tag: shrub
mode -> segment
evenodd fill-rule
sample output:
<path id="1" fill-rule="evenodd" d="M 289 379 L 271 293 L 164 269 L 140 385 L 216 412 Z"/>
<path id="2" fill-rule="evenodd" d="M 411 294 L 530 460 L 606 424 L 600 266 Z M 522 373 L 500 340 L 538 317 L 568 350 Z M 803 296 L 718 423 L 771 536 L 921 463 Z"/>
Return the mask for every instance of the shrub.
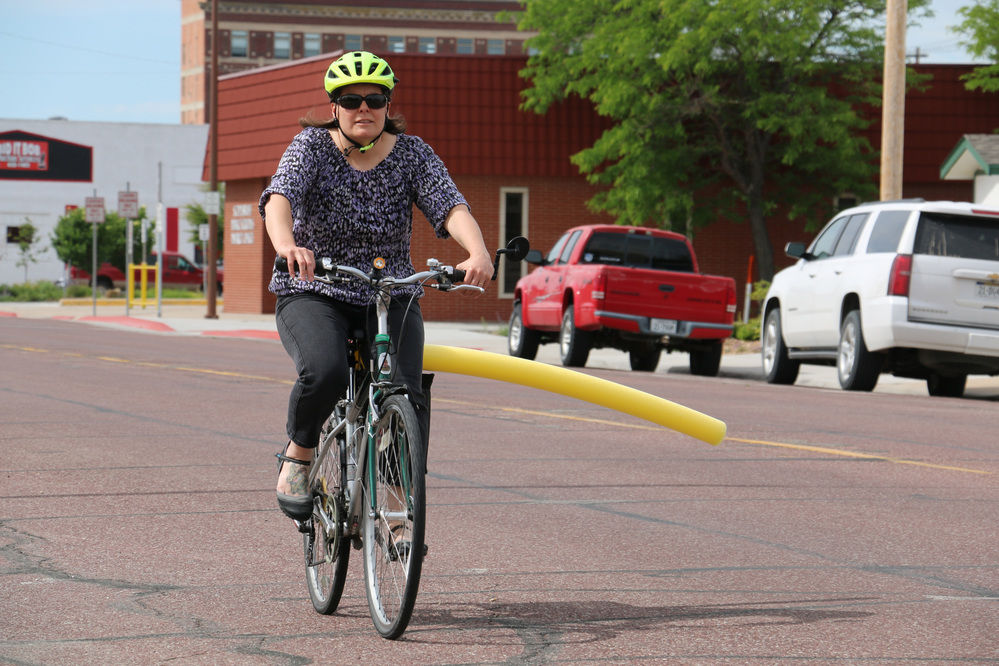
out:
<path id="1" fill-rule="evenodd" d="M 0 285 L 0 301 L 32 302 L 51 301 L 58 301 L 62 296 L 62 288 L 49 281 L 39 281 L 10 285 Z"/>
<path id="2" fill-rule="evenodd" d="M 760 329 L 761 323 L 759 317 L 755 317 L 744 323 L 738 321 L 734 323 L 733 337 L 739 340 L 750 341 L 760 340 Z"/>

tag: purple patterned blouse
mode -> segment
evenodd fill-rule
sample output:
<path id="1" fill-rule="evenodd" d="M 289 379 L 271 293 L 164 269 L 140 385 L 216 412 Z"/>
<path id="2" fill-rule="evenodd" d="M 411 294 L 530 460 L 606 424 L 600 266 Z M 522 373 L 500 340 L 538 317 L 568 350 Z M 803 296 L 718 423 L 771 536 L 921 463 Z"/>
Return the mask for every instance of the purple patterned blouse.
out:
<path id="1" fill-rule="evenodd" d="M 368 272 L 375 257 L 383 257 L 386 262 L 385 273 L 391 276 L 406 276 L 415 272 L 410 256 L 413 203 L 417 205 L 442 239 L 450 236 L 444 227 L 447 215 L 454 206 L 467 203 L 455 185 L 442 161 L 421 138 L 398 134 L 396 144 L 383 161 L 370 171 L 359 171 L 350 166 L 326 129 L 311 127 L 302 130 L 288 146 L 269 185 L 262 194 L 259 203 L 260 215 L 264 219 L 264 207 L 272 193 L 282 194 L 291 202 L 294 242 L 313 251 L 317 257 L 331 257 L 335 263 L 353 266 Z M 363 305 L 370 302 L 373 290 L 355 281 L 335 285 L 291 279 L 287 273 L 274 271 L 269 287 L 270 292 L 283 295 L 312 291 L 352 304 Z M 422 295 L 422 289 L 415 285 L 399 288 L 398 293 Z"/>

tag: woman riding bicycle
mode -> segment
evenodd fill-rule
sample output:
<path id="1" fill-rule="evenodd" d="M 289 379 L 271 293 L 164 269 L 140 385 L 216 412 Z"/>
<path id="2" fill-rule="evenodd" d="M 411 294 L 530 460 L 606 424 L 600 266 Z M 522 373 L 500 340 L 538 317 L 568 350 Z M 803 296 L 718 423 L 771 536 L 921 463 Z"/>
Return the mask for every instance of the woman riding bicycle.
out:
<path id="1" fill-rule="evenodd" d="M 303 521 L 312 514 L 312 502 L 306 476 L 323 422 L 344 392 L 348 375 L 346 343 L 354 331 L 369 327 L 371 293 L 357 281 L 332 285 L 314 281 L 315 256 L 331 257 L 334 262 L 369 270 L 376 256 L 385 259 L 384 274 L 402 277 L 415 272 L 410 257 L 413 203 L 422 211 L 439 238 L 453 237 L 469 256 L 456 267 L 465 271 L 465 282 L 483 288 L 492 276 L 492 262 L 477 223 L 438 155 L 419 137 L 404 134 L 405 122 L 400 116 L 389 116 L 391 96 L 398 80 L 386 60 L 366 51 L 348 52 L 330 64 L 325 76 L 325 89 L 331 101 L 332 118 L 322 122 L 300 120 L 303 129 L 288 146 L 271 181 L 260 197 L 260 211 L 275 252 L 288 261 L 289 272 L 275 271 L 268 289 L 277 295 L 276 322 L 281 341 L 296 366 L 299 376 L 290 394 L 287 421 L 288 443 L 280 457 L 277 491 L 278 505 L 287 516 Z M 398 340 L 396 374 L 407 387 L 426 439 L 429 426 L 429 408 L 422 388 L 423 320 L 417 299 L 423 291 L 416 285 L 395 291 L 389 317 L 392 339 Z"/>

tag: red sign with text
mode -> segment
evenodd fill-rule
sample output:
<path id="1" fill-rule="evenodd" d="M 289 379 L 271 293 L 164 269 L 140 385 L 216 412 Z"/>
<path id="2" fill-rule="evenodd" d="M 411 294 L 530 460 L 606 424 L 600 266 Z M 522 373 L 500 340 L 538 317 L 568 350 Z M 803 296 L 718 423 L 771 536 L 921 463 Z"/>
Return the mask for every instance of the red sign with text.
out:
<path id="1" fill-rule="evenodd" d="M 49 163 L 49 147 L 48 142 L 27 140 L 13 140 L 5 139 L 0 141 L 0 168 L 12 170 L 39 171 L 47 171 Z"/>

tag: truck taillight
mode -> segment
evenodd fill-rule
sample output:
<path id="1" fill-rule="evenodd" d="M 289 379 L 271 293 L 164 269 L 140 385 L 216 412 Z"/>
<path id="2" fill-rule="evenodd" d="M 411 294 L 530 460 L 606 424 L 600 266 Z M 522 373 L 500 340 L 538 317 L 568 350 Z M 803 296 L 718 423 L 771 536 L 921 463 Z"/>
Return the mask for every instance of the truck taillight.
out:
<path id="1" fill-rule="evenodd" d="M 891 267 L 888 286 L 888 295 L 908 297 L 911 276 L 912 256 L 908 255 L 898 254 L 894 259 Z"/>
<path id="2" fill-rule="evenodd" d="M 730 314 L 735 314 L 737 310 L 737 305 L 736 294 L 734 288 L 730 287 L 726 290 L 727 294 L 726 312 Z"/>
<path id="3" fill-rule="evenodd" d="M 604 300 L 606 291 L 606 274 L 602 272 L 596 277 L 593 284 L 592 297 L 595 300 Z"/>

